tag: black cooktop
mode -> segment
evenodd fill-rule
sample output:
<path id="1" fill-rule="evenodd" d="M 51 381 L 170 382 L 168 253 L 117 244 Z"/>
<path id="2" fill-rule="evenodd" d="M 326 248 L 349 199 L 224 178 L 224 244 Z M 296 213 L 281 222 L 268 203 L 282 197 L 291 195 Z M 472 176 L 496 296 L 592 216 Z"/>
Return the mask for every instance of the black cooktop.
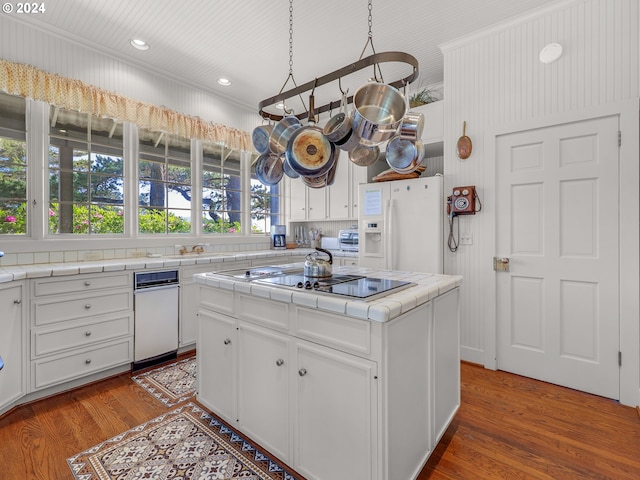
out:
<path id="1" fill-rule="evenodd" d="M 362 299 L 369 299 L 374 296 L 393 290 L 407 288 L 413 283 L 396 280 L 371 277 L 367 277 L 356 275 L 335 275 L 324 278 L 306 277 L 300 274 L 291 274 L 274 277 L 257 279 L 256 282 L 271 285 L 306 290 L 312 290 L 317 292 L 345 296 Z"/>

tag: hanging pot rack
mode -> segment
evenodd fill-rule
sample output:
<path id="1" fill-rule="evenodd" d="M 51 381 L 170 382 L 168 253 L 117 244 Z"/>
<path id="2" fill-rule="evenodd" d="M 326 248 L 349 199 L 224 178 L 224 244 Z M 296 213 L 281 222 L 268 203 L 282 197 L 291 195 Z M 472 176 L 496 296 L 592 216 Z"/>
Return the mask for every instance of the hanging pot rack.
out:
<path id="1" fill-rule="evenodd" d="M 407 64 L 412 67 L 412 73 L 407 76 L 388 84 L 396 88 L 402 88 L 413 82 L 418 76 L 419 72 L 418 61 L 414 56 L 404 52 L 391 51 L 378 53 L 366 57 L 332 72 L 289 90 L 261 101 L 259 105 L 259 114 L 262 118 L 277 121 L 281 120 L 284 116 L 265 111 L 265 107 L 272 106 L 291 98 L 313 90 L 317 87 L 336 81 L 340 83 L 341 79 L 360 70 L 386 62 L 398 62 Z M 313 109 L 314 116 L 333 109 L 339 107 L 341 101 L 333 101 Z M 301 120 L 309 117 L 309 111 L 294 115 Z M 353 95 L 347 97 L 348 104 L 352 103 Z"/>

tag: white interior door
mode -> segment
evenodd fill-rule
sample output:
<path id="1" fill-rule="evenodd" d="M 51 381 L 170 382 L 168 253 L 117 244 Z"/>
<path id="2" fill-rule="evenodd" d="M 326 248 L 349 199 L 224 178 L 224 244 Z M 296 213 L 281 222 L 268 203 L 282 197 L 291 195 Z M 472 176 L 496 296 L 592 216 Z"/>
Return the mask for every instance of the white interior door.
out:
<path id="1" fill-rule="evenodd" d="M 498 136 L 496 147 L 497 181 L 497 256 L 509 258 L 509 272 L 496 272 L 497 314 L 497 365 L 500 369 L 611 398 L 619 399 L 619 316 L 618 201 L 619 189 L 618 116 L 610 116 Z"/>

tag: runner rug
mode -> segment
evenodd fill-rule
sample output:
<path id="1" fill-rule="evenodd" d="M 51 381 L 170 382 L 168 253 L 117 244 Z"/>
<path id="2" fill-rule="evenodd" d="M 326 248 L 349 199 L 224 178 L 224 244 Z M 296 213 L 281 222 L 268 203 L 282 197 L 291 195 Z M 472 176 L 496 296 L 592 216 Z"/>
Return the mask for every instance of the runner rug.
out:
<path id="1" fill-rule="evenodd" d="M 183 479 L 203 479 L 298 480 L 302 478 L 245 439 L 225 424 L 213 417 L 194 403 L 190 402 L 178 408 L 106 441 L 68 459 L 68 464 L 76 480 L 112 480 L 148 478 L 158 480 Z"/>
<path id="2" fill-rule="evenodd" d="M 196 357 L 194 356 L 188 358 L 132 377 L 132 379 L 153 396 L 168 407 L 170 407 L 192 398 L 195 393 L 196 367 Z"/>

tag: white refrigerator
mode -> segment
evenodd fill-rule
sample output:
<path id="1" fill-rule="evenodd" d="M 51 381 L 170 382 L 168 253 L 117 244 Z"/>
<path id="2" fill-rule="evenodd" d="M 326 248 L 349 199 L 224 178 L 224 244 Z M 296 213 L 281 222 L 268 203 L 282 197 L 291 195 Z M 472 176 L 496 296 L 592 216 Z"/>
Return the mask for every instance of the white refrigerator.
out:
<path id="1" fill-rule="evenodd" d="M 363 184 L 359 185 L 359 204 L 358 225 L 359 247 L 359 266 L 365 267 L 427 273 L 443 273 L 443 227 L 444 216 L 443 177 L 438 175 L 431 177 L 420 177 L 415 179 Z"/>

